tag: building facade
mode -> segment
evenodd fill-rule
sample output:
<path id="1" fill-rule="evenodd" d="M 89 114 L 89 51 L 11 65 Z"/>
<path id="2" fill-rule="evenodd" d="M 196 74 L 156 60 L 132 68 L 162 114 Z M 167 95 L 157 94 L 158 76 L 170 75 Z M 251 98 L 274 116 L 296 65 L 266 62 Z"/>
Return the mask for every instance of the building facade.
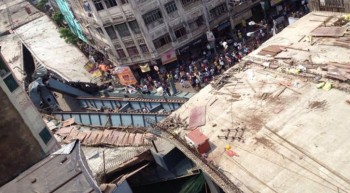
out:
<path id="1" fill-rule="evenodd" d="M 144 64 L 151 61 L 156 61 L 166 64 L 176 61 L 178 56 L 204 43 L 204 49 L 207 42 L 206 31 L 218 31 L 229 30 L 244 20 L 249 19 L 252 15 L 251 7 L 259 5 L 259 1 L 247 0 L 236 1 L 226 0 L 116 0 L 73 0 L 69 2 L 76 19 L 81 25 L 84 33 L 89 43 L 106 55 L 108 55 L 110 60 L 118 65 L 127 65 Z M 219 33 L 213 34 L 219 36 Z"/>
<path id="2" fill-rule="evenodd" d="M 0 54 L 0 125 L 0 136 L 1 140 L 0 145 L 0 151 L 2 158 L 0 161 L 0 170 L 2 171 L 0 175 L 0 186 L 9 181 L 45 157 L 50 153 L 60 148 L 55 139 L 47 128 L 41 116 L 30 100 L 26 92 L 24 91 L 11 72 Z"/>
<path id="3" fill-rule="evenodd" d="M 347 0 L 309 0 L 309 6 L 312 11 L 329 11 L 336 12 L 349 13 L 350 11 L 350 2 Z"/>

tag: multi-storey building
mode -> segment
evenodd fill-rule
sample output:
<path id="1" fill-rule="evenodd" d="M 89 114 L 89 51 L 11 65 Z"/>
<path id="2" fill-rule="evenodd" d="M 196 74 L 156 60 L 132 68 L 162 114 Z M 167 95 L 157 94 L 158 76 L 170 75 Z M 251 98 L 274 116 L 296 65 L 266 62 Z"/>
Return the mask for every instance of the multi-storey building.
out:
<path id="1" fill-rule="evenodd" d="M 89 43 L 99 50 L 108 55 L 110 60 L 119 65 L 128 65 L 143 64 L 152 60 L 166 64 L 177 60 L 177 56 L 200 45 L 205 49 L 207 39 L 205 35 L 207 31 L 218 31 L 229 30 L 244 20 L 249 19 L 252 15 L 251 8 L 254 6 L 260 6 L 259 1 L 247 0 L 236 1 L 226 0 L 116 0 L 73 0 L 68 2 L 76 20 L 80 23 L 83 32 Z"/>
<path id="2" fill-rule="evenodd" d="M 13 73 L 9 69 L 0 53 L 0 124 L 0 136 L 1 140 L 0 145 L 0 151 L 2 158 L 0 161 L 0 170 L 2 171 L 0 175 L 0 186 L 12 179 L 22 172 L 41 160 L 49 154 L 58 149 L 59 145 L 48 129 L 43 121 L 41 116 L 33 104 L 24 90 L 14 77 Z"/>
<path id="3" fill-rule="evenodd" d="M 309 6 L 312 11 L 328 11 L 337 12 L 348 13 L 350 10 L 350 2 L 347 0 L 310 0 L 309 2 Z"/>

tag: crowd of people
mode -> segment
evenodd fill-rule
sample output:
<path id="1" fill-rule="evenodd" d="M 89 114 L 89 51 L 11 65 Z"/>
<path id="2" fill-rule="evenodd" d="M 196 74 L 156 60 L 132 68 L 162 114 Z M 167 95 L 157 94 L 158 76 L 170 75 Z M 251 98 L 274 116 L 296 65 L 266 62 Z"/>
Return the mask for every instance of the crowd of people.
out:
<path id="1" fill-rule="evenodd" d="M 266 40 L 268 36 L 266 27 L 254 28 L 254 35 L 248 37 L 244 32 L 239 30 L 234 31 L 236 37 L 233 42 L 232 40 L 224 39 L 217 43 L 217 52 L 213 53 L 215 51 L 204 48 L 200 57 L 196 58 L 189 58 L 181 62 L 173 69 L 169 69 L 165 71 L 148 72 L 146 76 L 140 78 L 138 84 L 126 86 L 125 88 L 125 92 L 133 94 L 138 92 L 144 94 L 149 94 L 154 93 L 158 95 L 166 95 L 170 96 L 176 93 L 175 83 L 178 83 L 183 88 L 187 88 L 191 87 L 196 90 L 200 89 L 204 86 L 210 83 L 213 78 L 225 71 L 230 67 L 234 65 L 242 59 L 246 55 L 259 46 L 261 42 Z M 97 63 L 101 62 L 102 63 L 98 66 L 102 74 L 101 79 L 102 82 L 107 82 L 107 86 L 109 90 L 113 90 L 113 88 L 120 86 L 112 83 L 118 82 L 113 75 L 115 67 L 113 64 L 107 64 L 99 57 Z"/>
<path id="2" fill-rule="evenodd" d="M 176 92 L 175 83 L 179 83 L 181 88 L 187 88 L 191 87 L 197 90 L 210 83 L 212 79 L 234 65 L 242 59 L 246 55 L 259 46 L 261 42 L 266 40 L 269 36 L 266 27 L 254 28 L 255 31 L 253 36 L 247 37 L 245 33 L 239 30 L 235 31 L 237 38 L 232 42 L 225 40 L 218 42 L 217 46 L 216 53 L 213 53 L 213 50 L 203 49 L 201 57 L 197 58 L 189 58 L 181 63 L 174 69 L 161 72 L 157 70 L 157 74 L 148 73 L 148 75 L 140 79 L 139 84 L 127 86 L 125 90 L 129 93 L 135 93 L 139 92 L 145 94 L 151 94 L 153 90 L 157 95 L 166 95 L 170 96 Z"/>
<path id="3" fill-rule="evenodd" d="M 234 37 L 236 38 L 223 40 L 218 43 L 217 48 L 218 48 L 216 53 L 212 53 L 212 50 L 203 49 L 202 57 L 196 59 L 192 58 L 185 60 L 174 69 L 162 74 L 158 73 L 159 80 L 155 81 L 149 76 L 147 81 L 141 81 L 141 87 L 154 88 L 163 87 L 166 95 L 170 95 L 169 86 L 171 81 L 177 82 L 184 88 L 192 87 L 197 90 L 210 83 L 211 80 L 216 76 L 220 74 L 230 67 L 234 65 L 253 50 L 254 50 L 270 37 L 274 35 L 282 28 L 288 25 L 287 17 L 283 17 L 282 27 L 277 24 L 274 18 L 271 23 L 266 23 L 263 19 L 260 23 L 255 23 L 249 27 L 249 33 L 247 30 L 248 28 L 233 30 Z M 300 17 L 308 11 L 303 12 L 296 12 L 298 17 Z"/>
<path id="4" fill-rule="evenodd" d="M 149 72 L 148 75 L 140 79 L 139 83 L 135 85 L 130 85 L 125 88 L 126 92 L 131 93 L 135 93 L 139 92 L 145 94 L 157 93 L 159 95 L 166 95 L 170 96 L 176 92 L 175 83 L 179 83 L 182 88 L 187 88 L 191 87 L 197 90 L 210 83 L 213 78 L 237 63 L 245 56 L 258 47 L 266 40 L 277 32 L 272 29 L 276 26 L 261 21 L 260 23 L 248 26 L 248 28 L 232 30 L 234 38 L 228 39 L 223 39 L 219 42 L 217 42 L 215 52 L 213 49 L 203 48 L 202 53 L 199 57 L 183 59 L 174 69 L 168 69 L 165 71 Z M 103 76 L 108 80 L 113 78 L 110 72 L 113 67 L 106 71 L 101 65 L 100 67 L 103 72 Z"/>

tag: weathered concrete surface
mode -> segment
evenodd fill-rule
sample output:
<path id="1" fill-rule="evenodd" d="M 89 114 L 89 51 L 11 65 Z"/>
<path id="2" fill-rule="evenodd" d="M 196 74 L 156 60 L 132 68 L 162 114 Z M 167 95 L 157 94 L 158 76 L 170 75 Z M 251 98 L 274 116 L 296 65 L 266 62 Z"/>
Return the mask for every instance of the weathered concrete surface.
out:
<path id="1" fill-rule="evenodd" d="M 45 155 L 40 146 L 36 140 L 33 136 L 30 130 L 24 122 L 20 115 L 10 101 L 4 91 L 0 88 L 0 153 L 1 157 L 0 162 L 0 186 L 12 179 L 22 172 L 30 167 L 45 157 Z"/>
<path id="2" fill-rule="evenodd" d="M 305 66 L 310 71 L 318 75 L 326 73 L 318 67 L 331 62 L 337 62 L 349 68 L 349 48 L 340 47 L 333 43 L 337 38 L 314 38 L 311 42 L 308 37 L 312 30 L 329 20 L 328 26 L 339 18 L 333 13 L 311 13 L 293 24 L 263 44 L 262 47 L 250 54 L 246 59 L 258 64 L 252 64 L 239 72 L 227 71 L 228 77 L 222 88 L 216 91 L 211 85 L 204 88 L 174 113 L 185 119 L 189 117 L 191 108 L 198 106 L 207 105 L 206 124 L 199 129 L 208 136 L 213 150 L 207 155 L 233 183 L 246 193 L 250 192 L 269 193 L 292 193 L 301 192 L 305 193 L 326 192 L 342 193 L 350 192 L 350 143 L 349 136 L 350 114 L 349 93 L 336 89 L 349 84 L 340 82 L 322 77 L 321 81 L 332 82 L 335 88 L 329 90 L 316 88 L 315 79 L 306 76 L 286 74 L 279 70 L 266 69 L 259 64 L 266 61 L 282 63 L 287 68 L 296 68 L 299 64 Z M 260 50 L 269 45 L 280 45 L 288 47 L 276 57 L 292 59 L 293 64 L 288 64 L 285 60 L 262 56 L 257 54 Z M 240 135 L 243 139 L 233 138 L 234 131 L 228 139 L 217 137 L 225 135 L 224 129 L 246 128 L 244 134 Z M 226 145 L 230 145 L 232 149 L 238 156 L 230 157 L 225 152 Z M 180 128 L 176 132 L 183 136 L 189 131 Z"/>

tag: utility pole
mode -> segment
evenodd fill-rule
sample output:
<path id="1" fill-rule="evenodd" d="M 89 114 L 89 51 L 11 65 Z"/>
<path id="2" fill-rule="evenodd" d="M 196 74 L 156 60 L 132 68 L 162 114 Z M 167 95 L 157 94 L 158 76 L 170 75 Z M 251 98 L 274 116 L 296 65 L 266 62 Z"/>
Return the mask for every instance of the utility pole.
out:
<path id="1" fill-rule="evenodd" d="M 215 44 L 215 38 L 212 32 L 211 32 L 209 20 L 209 12 L 207 7 L 206 0 L 201 0 L 201 1 L 204 6 L 204 15 L 207 28 L 207 38 L 210 46 L 213 46 L 215 54 L 217 54 L 217 52 Z M 212 36 L 212 38 L 209 38 L 209 36 Z"/>

